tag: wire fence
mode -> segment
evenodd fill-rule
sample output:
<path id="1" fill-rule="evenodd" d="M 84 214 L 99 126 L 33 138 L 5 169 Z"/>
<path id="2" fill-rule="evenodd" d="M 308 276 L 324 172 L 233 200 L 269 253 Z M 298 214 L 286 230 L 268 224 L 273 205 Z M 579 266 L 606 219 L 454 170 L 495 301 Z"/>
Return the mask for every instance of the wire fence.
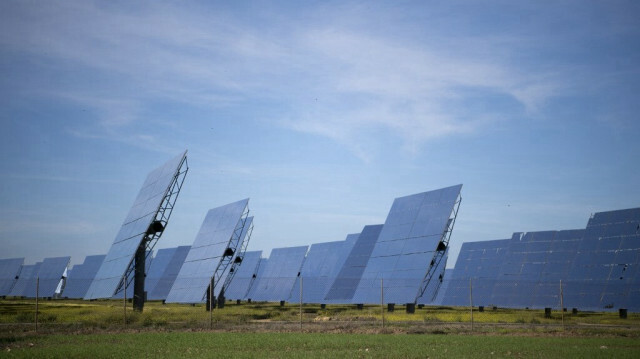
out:
<path id="1" fill-rule="evenodd" d="M 583 328 L 611 328 L 640 331 L 640 315 L 635 311 L 606 304 L 596 310 L 589 306 L 597 301 L 590 299 L 592 295 L 599 298 L 598 305 L 602 306 L 607 297 L 602 291 L 612 290 L 611 286 L 602 288 L 602 283 L 580 283 L 559 281 L 552 286 L 550 282 L 542 286 L 539 281 L 508 281 L 488 283 L 481 280 L 467 279 L 451 280 L 433 294 L 437 302 L 392 303 L 387 299 L 399 296 L 393 280 L 379 279 L 377 289 L 378 303 L 307 303 L 304 295 L 318 291 L 317 279 L 303 278 L 294 285 L 286 300 L 260 301 L 219 297 L 214 303 L 166 304 L 161 301 L 148 301 L 143 312 L 134 311 L 131 299 L 90 301 L 43 298 L 9 298 L 0 300 L 0 332 L 21 331 L 60 332 L 144 328 L 155 328 L 239 331 L 278 331 L 361 332 L 396 331 L 411 332 L 469 331 L 507 329 L 549 328 L 556 330 Z M 618 298 L 618 303 L 627 303 L 628 296 Z"/>

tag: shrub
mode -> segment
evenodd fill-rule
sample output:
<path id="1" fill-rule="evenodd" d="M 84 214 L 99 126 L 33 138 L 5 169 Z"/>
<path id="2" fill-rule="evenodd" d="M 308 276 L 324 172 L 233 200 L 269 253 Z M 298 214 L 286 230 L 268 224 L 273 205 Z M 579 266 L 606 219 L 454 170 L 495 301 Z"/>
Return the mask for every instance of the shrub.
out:
<path id="1" fill-rule="evenodd" d="M 16 315 L 15 320 L 16 323 L 31 323 L 35 322 L 35 313 L 33 312 L 21 312 Z"/>
<path id="2" fill-rule="evenodd" d="M 40 313 L 38 317 L 38 321 L 44 323 L 49 323 L 56 322 L 57 318 L 58 317 L 54 314 L 46 313 Z"/>

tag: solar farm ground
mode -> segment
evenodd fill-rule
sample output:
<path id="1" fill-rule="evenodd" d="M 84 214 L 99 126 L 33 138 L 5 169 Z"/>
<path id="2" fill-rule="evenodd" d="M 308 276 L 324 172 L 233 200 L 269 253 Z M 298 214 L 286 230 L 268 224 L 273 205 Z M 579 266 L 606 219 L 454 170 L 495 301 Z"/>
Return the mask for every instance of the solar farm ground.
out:
<path id="1" fill-rule="evenodd" d="M 555 358 L 599 358 L 604 357 L 637 358 L 640 353 L 640 342 L 628 338 L 610 337 L 538 337 L 459 335 L 383 335 L 361 334 L 279 333 L 144 332 L 140 333 L 112 333 L 73 335 L 29 335 L 10 341 L 1 342 L 4 348 L 3 356 L 12 357 L 91 358 L 107 357 L 118 358 L 152 357 L 157 358 L 210 358 L 214 357 L 235 358 L 409 358 L 494 358 L 498 357 Z"/>
<path id="2" fill-rule="evenodd" d="M 35 300 L 5 299 L 0 302 L 0 357 L 235 357 L 324 357 L 423 358 L 456 357 L 640 357 L 640 315 L 630 312 L 627 319 L 620 319 L 617 313 L 565 313 L 563 327 L 560 312 L 553 312 L 551 318 L 545 318 L 543 310 L 520 310 L 500 309 L 474 313 L 473 330 L 471 325 L 469 308 L 424 307 L 409 315 L 399 306 L 394 313 L 384 312 L 384 328 L 382 321 L 382 307 L 366 305 L 362 311 L 348 305 L 329 305 L 325 310 L 316 305 L 303 305 L 300 325 L 300 305 L 288 304 L 281 308 L 277 303 L 228 304 L 222 309 L 215 309 L 211 318 L 202 305 L 164 305 L 159 302 L 147 302 L 144 313 L 134 313 L 127 307 L 127 323 L 125 327 L 123 301 L 79 301 L 65 300 L 39 301 L 38 332 L 35 327 Z"/>

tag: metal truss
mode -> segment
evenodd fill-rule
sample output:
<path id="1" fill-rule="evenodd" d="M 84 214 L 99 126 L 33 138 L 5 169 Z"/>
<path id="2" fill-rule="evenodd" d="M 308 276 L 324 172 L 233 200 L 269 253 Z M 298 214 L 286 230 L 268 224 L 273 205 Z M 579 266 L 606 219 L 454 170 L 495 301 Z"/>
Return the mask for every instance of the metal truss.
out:
<path id="1" fill-rule="evenodd" d="M 431 261 L 430 261 L 428 270 L 423 280 L 414 302 L 416 304 L 418 299 L 422 296 L 435 276 L 437 275 L 438 281 L 437 287 L 431 300 L 433 301 L 437 294 L 444 275 L 445 268 L 443 266 L 440 273 L 436 273 L 436 269 L 439 267 L 440 263 L 444 260 L 446 265 L 446 259 L 444 259 L 447 251 L 451 235 L 454 227 L 462 197 L 459 195 L 455 203 L 450 217 L 447 222 L 447 225 L 444 231 Z"/>
<path id="2" fill-rule="evenodd" d="M 228 247 L 226 249 L 212 276 L 211 282 L 215 291 L 216 283 L 220 283 L 222 277 L 232 261 L 236 252 L 241 244 L 242 240 L 241 236 L 249 214 L 249 209 L 247 205 L 239 220 L 229 241 Z M 203 297 L 207 298 L 210 292 L 209 288 Z M 214 292 L 214 297 L 218 297 L 217 296 Z"/>
<path id="3" fill-rule="evenodd" d="M 186 155 L 180 164 L 179 168 L 169 186 L 152 222 L 149 227 L 139 246 L 138 251 L 144 250 L 145 259 L 152 255 L 152 251 L 167 225 L 175 205 L 177 199 L 189 169 Z M 125 279 L 127 288 L 134 280 L 134 273 L 136 265 L 135 255 L 130 263 L 122 278 L 114 295 L 125 289 Z"/>
<path id="4" fill-rule="evenodd" d="M 239 246 L 239 250 L 236 255 L 231 265 L 231 267 L 223 285 L 220 293 L 222 296 L 230 284 L 243 260 L 246 251 L 252 234 L 253 228 L 253 221 L 250 226 L 247 230 L 245 236 L 241 239 L 242 241 Z"/>
<path id="5" fill-rule="evenodd" d="M 260 270 L 260 265 L 262 264 L 262 260 L 260 257 L 256 266 L 254 273 L 251 278 L 248 287 L 247 285 L 247 289 L 243 296 L 243 298 L 246 298 L 249 294 L 256 280 L 258 271 Z"/>

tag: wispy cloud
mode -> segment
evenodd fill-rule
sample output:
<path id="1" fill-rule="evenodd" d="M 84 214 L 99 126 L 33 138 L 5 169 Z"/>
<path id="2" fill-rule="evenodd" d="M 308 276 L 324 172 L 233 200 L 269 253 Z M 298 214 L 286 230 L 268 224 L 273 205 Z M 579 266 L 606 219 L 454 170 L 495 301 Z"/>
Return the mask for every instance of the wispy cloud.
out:
<path id="1" fill-rule="evenodd" d="M 121 185 L 125 183 L 124 181 L 89 178 L 77 177 L 67 176 L 69 177 L 61 176 L 35 175 L 13 173 L 9 174 L 4 174 L 0 173 L 0 178 L 4 179 L 26 181 L 41 181 L 52 182 L 75 183 L 85 183 L 108 184 L 116 184 Z"/>
<path id="2" fill-rule="evenodd" d="M 96 127 L 86 126 L 69 132 L 79 136 L 98 136 L 158 150 L 151 135 L 132 133 L 133 126 L 154 103 L 166 101 L 201 107 L 241 107 L 248 103 L 267 102 L 274 110 L 263 119 L 292 130 L 328 137 L 346 146 L 365 161 L 371 161 L 378 145 L 373 135 L 380 132 L 398 137 L 407 151 L 416 153 L 424 143 L 437 138 L 478 132 L 510 115 L 488 105 L 482 113 L 468 106 L 471 101 L 491 103 L 491 98 L 477 98 L 479 89 L 520 105 L 524 115 L 535 113 L 550 99 L 572 90 L 568 84 L 576 77 L 575 73 L 539 68 L 511 60 L 532 39 L 515 36 L 476 36 L 472 34 L 448 36 L 445 29 L 425 24 L 433 32 L 428 37 L 388 35 L 375 31 L 375 16 L 360 16 L 361 6 L 322 9 L 306 23 L 295 22 L 279 25 L 281 18 L 263 19 L 271 30 L 240 20 L 230 12 L 165 5 L 123 9 L 90 2 L 33 5 L 25 4 L 4 4 L 0 41 L 5 47 L 47 60 L 54 59 L 54 66 L 68 66 L 98 70 L 98 74 L 62 89 L 53 87 L 50 92 L 75 104 L 87 106 L 98 112 Z"/>
<path id="3" fill-rule="evenodd" d="M 484 126 L 503 117 L 497 114 L 492 119 L 485 113 L 475 113 L 464 107 L 470 92 L 480 89 L 486 89 L 520 102 L 527 101 L 526 106 L 533 106 L 545 98 L 540 92 L 530 97 L 528 92 L 518 92 L 523 77 L 514 69 L 500 66 L 493 58 L 464 58 L 448 55 L 438 47 L 426 47 L 417 43 L 408 43 L 392 39 L 377 38 L 339 28 L 324 29 L 307 32 L 302 42 L 307 44 L 309 57 L 321 63 L 319 71 L 327 76 L 320 81 L 311 84 L 309 92 L 320 99 L 325 107 L 312 106 L 310 110 L 299 109 L 301 113 L 300 117 L 290 119 L 284 123 L 296 130 L 327 136 L 352 147 L 363 159 L 367 159 L 366 151 L 358 146 L 362 134 L 372 130 L 382 131 L 401 137 L 407 150 L 414 152 L 424 143 L 432 139 L 453 135 L 476 132 Z"/>
<path id="4" fill-rule="evenodd" d="M 22 219 L 13 218 L 9 219 L 5 218 L 0 221 L 0 234 L 4 237 L 8 238 L 12 235 L 21 234 L 27 228 L 32 235 L 39 235 L 43 238 L 48 238 L 51 236 L 84 236 L 98 233 L 105 229 L 96 226 L 96 223 L 85 221 L 73 221 L 57 219 L 44 220 L 43 218 L 20 218 Z"/>

